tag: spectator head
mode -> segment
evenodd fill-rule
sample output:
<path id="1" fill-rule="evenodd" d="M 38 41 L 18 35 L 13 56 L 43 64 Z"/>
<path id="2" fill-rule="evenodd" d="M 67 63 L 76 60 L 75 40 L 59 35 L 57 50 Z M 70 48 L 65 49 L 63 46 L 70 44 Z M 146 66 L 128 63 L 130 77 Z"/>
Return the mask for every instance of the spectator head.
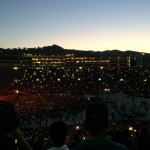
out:
<path id="1" fill-rule="evenodd" d="M 65 142 L 67 134 L 67 129 L 68 131 L 67 126 L 64 122 L 60 121 L 55 121 L 57 122 L 52 123 L 50 127 L 50 136 L 52 141 L 54 145 L 54 146 L 59 147 L 63 146 Z"/>
<path id="2" fill-rule="evenodd" d="M 95 134 L 105 132 L 106 128 L 107 130 L 108 122 L 108 110 L 106 106 L 100 103 L 95 103 L 97 104 L 92 104 L 87 107 L 86 112 L 86 116 L 83 126 L 85 129 L 86 130 L 91 133 Z"/>
<path id="3" fill-rule="evenodd" d="M 19 120 L 17 116 L 16 117 L 15 107 L 12 103 L 5 101 L 0 100 L 0 134 L 1 136 L 5 136 L 8 133 L 14 130 L 18 127 L 19 123 Z"/>

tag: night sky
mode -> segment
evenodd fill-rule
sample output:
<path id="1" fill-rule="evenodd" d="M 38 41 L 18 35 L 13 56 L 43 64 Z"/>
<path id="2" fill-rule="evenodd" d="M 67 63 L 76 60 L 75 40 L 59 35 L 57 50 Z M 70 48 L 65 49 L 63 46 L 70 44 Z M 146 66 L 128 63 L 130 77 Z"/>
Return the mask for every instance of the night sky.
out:
<path id="1" fill-rule="evenodd" d="M 26 47 L 26 48 L 47 46 L 51 45 L 56 44 L 66 49 L 89 50 L 94 50 L 99 51 L 116 49 L 124 51 L 126 50 L 130 50 L 142 52 L 150 52 L 150 46 L 149 42 L 150 36 L 150 0 L 0 0 L 0 48 L 21 48 Z"/>

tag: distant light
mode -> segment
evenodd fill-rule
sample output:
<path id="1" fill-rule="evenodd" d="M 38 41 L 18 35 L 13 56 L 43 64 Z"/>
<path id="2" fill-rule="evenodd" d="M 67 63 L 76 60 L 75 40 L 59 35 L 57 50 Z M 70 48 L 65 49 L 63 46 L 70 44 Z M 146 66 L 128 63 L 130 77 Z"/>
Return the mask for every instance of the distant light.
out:
<path id="1" fill-rule="evenodd" d="M 110 90 L 111 89 L 108 88 L 104 89 L 104 92 L 110 92 Z"/>
<path id="2" fill-rule="evenodd" d="M 133 127 L 129 127 L 129 131 L 133 131 Z"/>
<path id="3" fill-rule="evenodd" d="M 17 138 L 16 140 L 15 138 L 15 144 L 19 143 L 18 142 Z"/>
<path id="4" fill-rule="evenodd" d="M 14 91 L 18 94 L 19 92 L 19 90 Z"/>
<path id="5" fill-rule="evenodd" d="M 39 78 L 37 78 L 36 81 L 39 81 Z"/>
<path id="6" fill-rule="evenodd" d="M 16 67 L 13 67 L 13 70 L 18 70 L 20 68 Z"/>
<path id="7" fill-rule="evenodd" d="M 14 79 L 14 83 L 18 83 L 18 79 Z"/>

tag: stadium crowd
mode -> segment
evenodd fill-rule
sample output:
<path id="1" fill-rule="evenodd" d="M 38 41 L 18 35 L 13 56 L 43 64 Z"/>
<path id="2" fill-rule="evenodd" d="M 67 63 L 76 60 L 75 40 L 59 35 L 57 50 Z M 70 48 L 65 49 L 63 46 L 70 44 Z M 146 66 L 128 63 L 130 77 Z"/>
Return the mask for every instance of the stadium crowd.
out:
<path id="1" fill-rule="evenodd" d="M 99 98 L 98 96 L 103 94 L 104 89 L 110 88 L 117 89 L 122 92 L 127 93 L 133 96 L 137 95 L 142 96 L 149 97 L 150 86 L 150 71 L 142 68 L 132 68 L 128 70 L 124 69 L 109 69 L 85 68 L 79 67 L 81 68 L 72 68 L 64 69 L 56 68 L 49 70 L 21 70 L 21 73 L 14 80 L 11 86 L 8 86 L 6 90 L 15 92 L 15 99 L 13 94 L 13 100 L 9 100 L 15 105 L 16 114 L 20 121 L 19 126 L 25 138 L 34 150 L 43 150 L 53 147 L 49 135 L 49 128 L 52 123 L 58 120 L 65 121 L 68 127 L 68 133 L 72 134 L 72 138 L 67 136 L 67 146 L 71 149 L 75 147 L 77 143 L 85 140 L 87 136 L 82 127 L 85 117 L 85 109 L 90 104 L 101 102 L 107 106 L 111 106 L 120 117 L 118 120 L 114 112 L 110 112 L 110 121 L 107 130 L 107 137 L 116 142 L 124 144 L 131 150 L 146 150 L 145 146 L 149 146 L 148 142 L 150 139 L 150 120 L 142 120 L 142 115 L 146 114 L 149 109 L 147 105 L 141 103 L 139 107 L 143 108 L 143 114 L 138 114 L 131 112 L 127 115 L 125 110 L 126 110 L 128 106 L 124 106 L 120 107 L 117 102 L 112 99 L 107 99 Z M 85 97 L 86 94 L 94 95 L 98 98 L 89 98 Z M 6 99 L 2 100 L 6 102 Z"/>
<path id="2" fill-rule="evenodd" d="M 99 99 L 95 99 L 91 100 L 82 98 L 76 98 L 78 99 L 66 97 L 56 97 L 55 99 L 51 99 L 51 103 L 48 103 L 47 99 L 42 100 L 40 104 L 40 99 L 32 99 L 34 103 L 28 101 L 28 99 L 26 100 L 21 97 L 22 101 L 21 100 L 16 103 L 15 104 L 16 113 L 20 121 L 19 124 L 20 128 L 24 135 L 26 139 L 33 149 L 38 149 L 47 148 L 51 147 L 50 143 L 49 132 L 49 126 L 54 122 L 60 120 L 66 122 L 68 127 L 68 131 L 73 133 L 72 139 L 69 139 L 67 144 L 69 148 L 73 148 L 77 143 L 86 140 L 86 133 L 82 129 L 83 122 L 85 118 L 85 111 L 86 107 L 90 104 L 102 102 L 106 107 L 109 102 L 116 107 L 118 105 L 111 100 L 104 101 L 104 102 Z M 143 147 L 147 146 L 150 135 L 150 120 L 144 120 L 134 117 L 131 118 L 126 118 L 116 121 L 111 120 L 108 127 L 107 132 L 107 136 L 113 140 L 113 141 L 127 145 L 131 150 L 144 150 Z"/>

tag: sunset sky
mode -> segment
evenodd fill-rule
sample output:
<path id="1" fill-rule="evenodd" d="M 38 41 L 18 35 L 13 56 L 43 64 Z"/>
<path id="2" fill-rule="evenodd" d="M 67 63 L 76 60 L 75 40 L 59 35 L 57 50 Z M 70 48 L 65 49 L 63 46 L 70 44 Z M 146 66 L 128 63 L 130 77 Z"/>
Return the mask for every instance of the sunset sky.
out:
<path id="1" fill-rule="evenodd" d="M 150 0 L 0 0 L 0 48 L 13 48 L 24 47 L 28 48 L 35 47 L 52 46 L 50 45 L 56 44 L 66 49 L 87 50 L 94 50 L 99 51 L 116 49 L 124 51 L 126 50 L 130 50 L 142 52 L 146 52 L 150 53 Z"/>

